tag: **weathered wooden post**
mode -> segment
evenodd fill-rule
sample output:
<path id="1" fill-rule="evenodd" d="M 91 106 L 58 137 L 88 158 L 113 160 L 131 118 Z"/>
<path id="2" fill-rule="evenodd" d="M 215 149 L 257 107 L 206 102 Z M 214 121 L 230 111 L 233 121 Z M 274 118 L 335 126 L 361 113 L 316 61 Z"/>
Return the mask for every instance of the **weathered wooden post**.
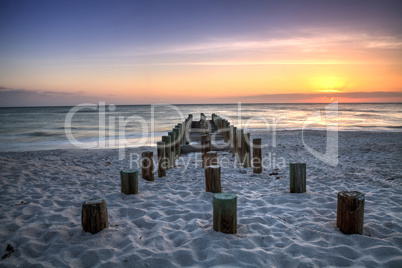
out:
<path id="1" fill-rule="evenodd" d="M 138 194 L 138 170 L 136 169 L 126 169 L 120 171 L 121 179 L 121 192 L 128 195 L 131 194 Z"/>
<path id="2" fill-rule="evenodd" d="M 233 127 L 233 131 L 232 146 L 233 147 L 232 150 L 232 157 L 235 157 L 236 156 L 237 146 L 237 127 Z"/>
<path id="3" fill-rule="evenodd" d="M 208 128 L 204 127 L 206 126 L 201 126 L 200 129 L 200 133 L 201 137 L 203 135 L 209 134 L 209 132 Z"/>
<path id="4" fill-rule="evenodd" d="M 175 134 L 175 139 L 174 143 L 175 149 L 175 155 L 177 159 L 180 155 L 180 144 L 179 140 L 180 136 L 180 129 L 176 127 L 173 130 Z"/>
<path id="5" fill-rule="evenodd" d="M 212 165 L 210 166 L 206 166 L 205 169 L 205 178 L 206 192 L 218 193 L 222 192 L 221 181 L 221 175 L 220 166 L 218 165 Z"/>
<path id="6" fill-rule="evenodd" d="M 230 125 L 230 129 L 229 134 L 230 132 L 229 145 L 229 152 L 233 154 L 233 140 L 234 134 L 233 136 L 234 126 L 232 125 Z"/>
<path id="7" fill-rule="evenodd" d="M 185 142 L 187 142 L 184 144 L 189 144 L 191 142 L 189 136 L 191 131 L 192 125 L 192 120 L 193 122 L 192 117 L 193 117 L 192 114 L 189 114 L 187 118 L 187 121 L 185 126 L 186 128 Z"/>
<path id="8" fill-rule="evenodd" d="M 200 117 L 200 128 L 204 128 L 206 124 L 206 117 L 203 112 L 202 114 L 201 112 Z"/>
<path id="9" fill-rule="evenodd" d="M 348 234 L 362 234 L 363 232 L 364 211 L 364 207 L 365 195 L 359 192 L 355 191 L 343 191 L 338 193 L 337 212 L 337 226 L 343 233 Z"/>
<path id="10" fill-rule="evenodd" d="M 171 167 L 171 158 L 172 160 L 171 153 L 171 136 L 162 136 L 162 142 L 164 142 L 165 146 L 165 154 L 166 166 L 166 170 L 169 170 Z"/>
<path id="11" fill-rule="evenodd" d="M 168 136 L 169 135 L 171 139 L 170 142 L 171 148 L 171 152 L 170 156 L 171 156 L 170 162 L 170 166 L 173 167 L 175 167 L 175 157 L 176 153 L 175 150 L 176 148 L 174 143 L 175 137 L 176 139 L 175 132 L 171 131 L 172 132 L 168 132 Z"/>
<path id="12" fill-rule="evenodd" d="M 208 153 L 207 151 L 206 158 L 206 166 L 217 165 L 218 165 L 218 159 L 217 152 L 215 151 L 209 151 Z"/>
<path id="13" fill-rule="evenodd" d="M 187 138 L 186 140 L 187 132 L 187 125 L 188 119 L 184 119 L 186 120 L 182 123 L 182 128 L 183 132 L 182 136 L 182 140 L 181 144 L 184 145 L 186 145 Z"/>
<path id="14" fill-rule="evenodd" d="M 213 229 L 219 232 L 231 234 L 237 234 L 237 196 L 232 193 L 216 193 L 213 198 Z"/>
<path id="15" fill-rule="evenodd" d="M 96 197 L 86 201 L 82 203 L 82 208 L 81 221 L 84 232 L 89 232 L 93 234 L 97 233 L 103 229 L 108 227 L 108 219 L 107 208 L 105 200 L 98 197 Z"/>
<path id="16" fill-rule="evenodd" d="M 226 142 L 226 137 L 227 139 L 226 134 L 226 121 L 224 118 L 222 121 L 222 129 L 221 133 L 223 137 L 225 142 Z"/>
<path id="17" fill-rule="evenodd" d="M 166 176 L 166 171 L 168 164 L 167 165 L 167 160 L 165 152 L 165 143 L 163 142 L 157 142 L 157 146 L 158 162 L 158 177 L 162 177 Z"/>
<path id="18" fill-rule="evenodd" d="M 179 134 L 177 139 L 180 146 L 182 144 L 183 130 L 182 132 L 183 128 L 182 130 L 182 125 L 181 123 L 177 123 L 179 124 L 175 125 L 175 128 L 178 128 L 179 130 L 178 132 Z M 179 154 L 180 156 L 180 151 Z"/>
<path id="19" fill-rule="evenodd" d="M 239 163 L 243 163 L 243 158 L 242 160 L 243 154 L 242 150 L 243 146 L 243 129 L 237 129 L 236 137 L 237 139 L 237 145 L 236 149 L 237 161 Z"/>
<path id="20" fill-rule="evenodd" d="M 202 162 L 202 166 L 204 169 L 206 162 L 206 157 L 207 152 L 211 151 L 211 143 L 209 135 L 201 135 L 201 144 Z"/>
<path id="21" fill-rule="evenodd" d="M 304 163 L 291 163 L 289 164 L 290 184 L 290 193 L 301 193 L 306 192 L 306 164 Z"/>
<path id="22" fill-rule="evenodd" d="M 225 120 L 226 136 L 226 140 L 225 142 L 229 143 L 230 141 L 230 125 L 229 121 Z"/>
<path id="23" fill-rule="evenodd" d="M 262 162 L 261 143 L 261 139 L 259 138 L 257 139 L 253 139 L 253 173 L 262 173 Z"/>
<path id="24" fill-rule="evenodd" d="M 251 167 L 251 158 L 250 141 L 250 133 L 244 133 L 243 143 L 244 141 L 243 150 L 244 154 L 243 155 L 243 167 L 247 168 Z"/>
<path id="25" fill-rule="evenodd" d="M 149 181 L 154 181 L 154 169 L 153 156 L 153 152 L 149 151 L 144 151 L 146 152 L 142 152 L 142 159 L 141 163 L 142 171 L 142 178 Z"/>
<path id="26" fill-rule="evenodd" d="M 205 141 L 209 140 L 210 142 L 210 137 L 209 133 L 207 133 L 202 135 L 201 136 L 201 142 L 204 141 Z"/>

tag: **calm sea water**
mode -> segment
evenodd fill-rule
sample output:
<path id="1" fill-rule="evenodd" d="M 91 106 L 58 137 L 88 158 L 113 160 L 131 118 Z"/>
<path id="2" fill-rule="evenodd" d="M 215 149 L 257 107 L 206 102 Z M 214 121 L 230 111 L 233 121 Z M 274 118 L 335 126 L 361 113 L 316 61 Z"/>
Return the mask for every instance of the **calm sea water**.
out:
<path id="1" fill-rule="evenodd" d="M 66 132 L 70 131 L 72 136 L 77 142 L 102 148 L 109 148 L 116 147 L 126 140 L 132 145 L 153 145 L 177 124 L 182 121 L 181 116 L 187 117 L 188 114 L 193 114 L 195 120 L 199 120 L 199 113 L 204 112 L 210 120 L 212 112 L 230 120 L 236 126 L 253 131 L 264 129 L 274 130 L 317 129 L 326 129 L 328 122 L 337 122 L 340 131 L 402 131 L 402 104 L 339 104 L 337 117 L 326 120 L 318 114 L 321 110 L 324 117 L 326 104 L 215 104 L 213 105 L 186 105 L 164 106 L 137 105 L 127 106 L 108 106 L 82 107 L 74 114 L 71 107 L 35 107 L 13 108 L 0 108 L 0 151 L 18 151 L 77 148 L 67 137 Z M 67 120 L 69 114 L 72 120 Z M 104 109 L 105 113 L 100 112 Z"/>

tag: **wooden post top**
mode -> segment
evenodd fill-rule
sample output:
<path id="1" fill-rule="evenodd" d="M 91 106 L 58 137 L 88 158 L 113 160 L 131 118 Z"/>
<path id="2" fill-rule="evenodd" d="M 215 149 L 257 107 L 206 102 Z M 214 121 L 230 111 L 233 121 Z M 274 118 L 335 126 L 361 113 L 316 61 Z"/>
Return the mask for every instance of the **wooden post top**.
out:
<path id="1" fill-rule="evenodd" d="M 339 196 L 352 198 L 356 198 L 358 200 L 364 200 L 365 198 L 365 194 L 361 193 L 357 191 L 342 191 L 338 193 Z"/>
<path id="2" fill-rule="evenodd" d="M 123 169 L 125 170 L 121 170 L 121 172 L 126 173 L 138 173 L 138 170 L 136 169 Z"/>
<path id="3" fill-rule="evenodd" d="M 84 205 L 90 205 L 99 204 L 105 201 L 105 200 L 99 197 L 94 197 L 84 202 Z"/>
<path id="4" fill-rule="evenodd" d="M 214 198 L 222 200 L 229 200 L 237 198 L 236 194 L 232 193 L 218 193 L 214 195 Z"/>
<path id="5" fill-rule="evenodd" d="M 218 165 L 210 165 L 205 167 L 207 169 L 218 169 L 221 167 Z"/>

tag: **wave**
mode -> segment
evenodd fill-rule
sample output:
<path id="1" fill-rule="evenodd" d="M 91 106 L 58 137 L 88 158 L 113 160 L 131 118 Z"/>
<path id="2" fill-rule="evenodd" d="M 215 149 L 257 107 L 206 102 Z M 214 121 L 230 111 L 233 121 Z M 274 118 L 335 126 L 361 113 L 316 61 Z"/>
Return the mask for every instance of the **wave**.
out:
<path id="1" fill-rule="evenodd" d="M 35 132 L 31 132 L 27 133 L 28 136 L 41 137 L 58 137 L 66 135 L 63 133 L 48 132 L 42 131 L 33 131 Z"/>

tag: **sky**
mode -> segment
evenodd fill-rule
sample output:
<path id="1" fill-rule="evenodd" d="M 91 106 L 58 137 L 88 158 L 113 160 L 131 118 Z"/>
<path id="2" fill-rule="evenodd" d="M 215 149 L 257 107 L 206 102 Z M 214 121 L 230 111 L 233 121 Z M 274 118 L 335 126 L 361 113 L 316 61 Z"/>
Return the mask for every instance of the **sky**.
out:
<path id="1" fill-rule="evenodd" d="M 292 102 L 329 102 L 335 99 L 341 102 L 402 102 L 402 1 L 304 1 L 260 1 L 256 0 L 234 1 L 102 1 L 62 1 L 52 0 L 46 1 L 0 0 L 0 106 L 28 106 L 71 105 L 103 102 L 117 104 L 185 103 Z"/>

